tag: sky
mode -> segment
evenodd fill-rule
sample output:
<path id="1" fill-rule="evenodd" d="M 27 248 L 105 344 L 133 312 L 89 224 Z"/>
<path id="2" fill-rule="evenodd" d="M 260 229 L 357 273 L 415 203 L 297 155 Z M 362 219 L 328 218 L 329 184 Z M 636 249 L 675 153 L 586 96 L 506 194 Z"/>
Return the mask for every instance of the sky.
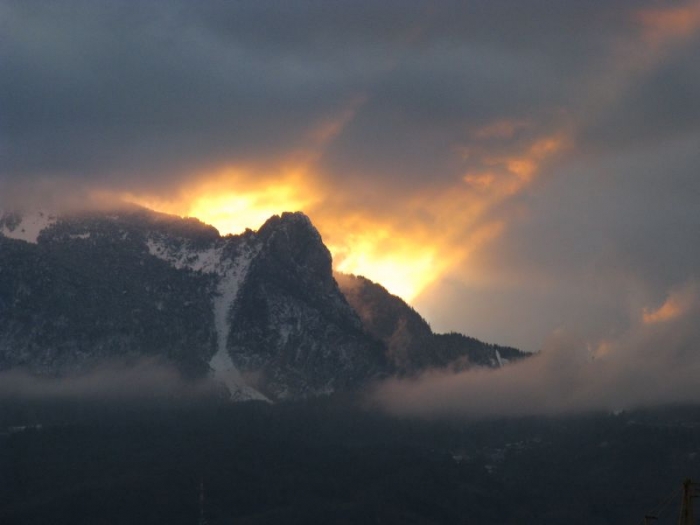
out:
<path id="1" fill-rule="evenodd" d="M 223 234 L 258 228 L 271 214 L 300 210 L 310 216 L 334 256 L 336 270 L 368 276 L 402 297 L 426 317 L 436 331 L 459 331 L 487 341 L 534 351 L 556 347 L 563 338 L 599 357 L 616 347 L 623 356 L 633 341 L 650 342 L 697 311 L 700 250 L 700 1 L 646 0 L 304 1 L 240 1 L 0 0 L 0 206 L 40 207 L 122 199 L 214 224 Z M 683 345 L 693 345 L 697 334 L 688 328 Z"/>

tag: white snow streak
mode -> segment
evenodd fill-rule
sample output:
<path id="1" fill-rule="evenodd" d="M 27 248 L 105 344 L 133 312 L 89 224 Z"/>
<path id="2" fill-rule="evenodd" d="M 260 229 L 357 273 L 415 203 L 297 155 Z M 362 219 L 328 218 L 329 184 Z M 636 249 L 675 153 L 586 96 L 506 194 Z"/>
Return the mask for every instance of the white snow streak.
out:
<path id="1" fill-rule="evenodd" d="M 195 271 L 201 271 L 205 273 L 220 273 L 220 266 L 222 259 L 222 253 L 223 247 L 221 246 L 200 251 L 194 251 L 187 245 L 174 248 L 168 246 L 159 239 L 149 238 L 146 243 L 150 253 L 155 256 L 168 262 L 177 269 L 189 268 Z"/>
<path id="2" fill-rule="evenodd" d="M 232 399 L 239 400 L 257 399 L 268 400 L 265 396 L 245 383 L 228 352 L 227 346 L 230 329 L 230 312 L 236 300 L 241 285 L 245 279 L 250 264 L 257 252 L 257 248 L 246 245 L 241 246 L 242 253 L 235 259 L 227 259 L 224 255 L 224 245 L 198 251 L 194 250 L 186 244 L 175 247 L 167 246 L 161 239 L 149 238 L 146 243 L 150 253 L 179 269 L 187 268 L 197 271 L 218 274 L 220 278 L 213 304 L 214 321 L 217 334 L 217 351 L 208 364 L 213 371 L 215 379 L 225 385 L 230 393 Z"/>
<path id="3" fill-rule="evenodd" d="M 500 352 L 497 350 L 495 350 L 495 352 L 499 368 L 500 367 L 502 367 L 509 362 L 509 360 L 501 357 Z"/>
<path id="4" fill-rule="evenodd" d="M 228 338 L 230 331 L 230 311 L 236 300 L 240 286 L 244 280 L 255 252 L 245 245 L 246 252 L 232 262 L 222 275 L 218 288 L 218 294 L 214 301 L 214 314 L 218 345 L 216 354 L 211 359 L 209 365 L 214 371 L 214 377 L 226 385 L 233 399 L 255 399 L 268 400 L 265 396 L 247 385 L 232 361 L 227 349 Z"/>
<path id="5" fill-rule="evenodd" d="M 11 229 L 6 225 L 2 226 L 0 233 L 6 237 L 25 241 L 31 243 L 36 244 L 41 231 L 58 221 L 56 217 L 44 212 L 33 212 L 22 215 L 20 223 Z"/>

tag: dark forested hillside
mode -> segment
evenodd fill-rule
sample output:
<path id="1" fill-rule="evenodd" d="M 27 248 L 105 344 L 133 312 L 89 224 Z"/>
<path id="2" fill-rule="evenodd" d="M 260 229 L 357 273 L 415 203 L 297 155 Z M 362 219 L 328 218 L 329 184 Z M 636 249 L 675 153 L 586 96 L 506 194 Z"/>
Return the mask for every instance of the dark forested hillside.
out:
<path id="1" fill-rule="evenodd" d="M 311 221 L 302 213 L 285 213 L 270 218 L 259 230 L 221 237 L 215 229 L 195 219 L 182 219 L 131 205 L 110 211 L 91 211 L 64 215 L 0 213 L 0 371 L 21 368 L 41 375 L 58 376 L 82 373 L 106 362 L 133 363 L 143 359 L 157 359 L 175 367 L 186 377 L 197 378 L 213 377 L 235 399 L 295 399 L 357 389 L 377 379 L 398 374 L 414 374 L 434 367 L 499 366 L 507 351 L 515 358 L 524 354 L 467 338 L 434 336 L 426 322 L 404 302 L 367 279 L 337 275 L 342 291 L 333 275 L 331 255 Z"/>
<path id="2" fill-rule="evenodd" d="M 431 422 L 397 419 L 357 408 L 338 399 L 278 405 L 259 403 L 132 407 L 127 406 L 39 404 L 2 405 L 0 444 L 0 524 L 101 524 L 197 524 L 201 507 L 208 524 L 334 523 L 537 524 L 636 523 L 686 478 L 700 475 L 700 410 L 683 409 L 549 419 Z M 659 524 L 675 522 L 676 506 L 663 517 Z M 202 507 L 199 501 L 202 484 L 205 492 Z"/>

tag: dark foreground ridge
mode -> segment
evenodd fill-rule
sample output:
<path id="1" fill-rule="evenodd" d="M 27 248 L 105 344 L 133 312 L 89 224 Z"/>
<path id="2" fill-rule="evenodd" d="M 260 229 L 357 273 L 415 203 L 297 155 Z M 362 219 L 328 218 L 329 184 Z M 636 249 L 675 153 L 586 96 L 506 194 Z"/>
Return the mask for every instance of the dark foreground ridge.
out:
<path id="1" fill-rule="evenodd" d="M 223 403 L 205 406 L 160 408 L 87 406 L 5 406 L 0 412 L 0 521 L 3 525 L 84 524 L 196 524 L 202 515 L 209 525 L 244 524 L 420 524 L 541 525 L 642 523 L 645 515 L 685 477 L 698 476 L 697 454 L 700 449 L 700 413 L 697 409 L 648 411 L 610 415 L 603 414 L 556 419 L 517 419 L 474 422 L 398 420 L 341 404 L 331 397 L 292 403 Z M 678 507 L 659 517 L 661 525 L 677 523 Z M 35 420 L 18 417 L 22 412 Z"/>

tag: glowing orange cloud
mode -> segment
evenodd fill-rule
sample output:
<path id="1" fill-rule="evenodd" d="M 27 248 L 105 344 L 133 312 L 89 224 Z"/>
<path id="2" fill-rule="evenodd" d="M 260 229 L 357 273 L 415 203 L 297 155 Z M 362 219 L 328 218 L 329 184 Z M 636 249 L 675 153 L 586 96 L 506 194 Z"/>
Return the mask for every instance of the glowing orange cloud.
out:
<path id="1" fill-rule="evenodd" d="M 286 211 L 296 211 L 310 208 L 319 197 L 305 173 L 299 169 L 281 170 L 271 177 L 255 177 L 247 170 L 239 168 L 226 168 L 212 176 L 195 178 L 197 182 L 185 187 L 175 196 L 169 199 L 156 196 L 125 194 L 121 196 L 124 200 L 159 211 L 178 215 L 196 217 L 205 222 L 214 225 L 222 234 L 239 233 L 248 228 L 257 228 L 273 215 Z"/>
<path id="2" fill-rule="evenodd" d="M 696 299 L 697 291 L 694 286 L 690 286 L 681 290 L 675 291 L 670 294 L 667 299 L 659 308 L 652 310 L 645 308 L 642 313 L 642 321 L 646 324 L 656 324 L 670 321 L 680 317 L 689 311 Z"/>
<path id="3" fill-rule="evenodd" d="M 506 119 L 496 121 L 473 133 L 465 151 L 476 145 L 468 161 L 484 167 L 482 171 L 471 171 L 451 186 L 402 192 L 396 199 L 390 198 L 373 205 L 353 187 L 330 186 L 316 170 L 316 166 L 328 145 L 340 135 L 366 101 L 366 95 L 357 95 L 338 110 L 320 119 L 301 136 L 299 147 L 282 158 L 264 163 L 240 163 L 192 175 L 190 183 L 166 199 L 162 195 L 126 194 L 121 198 L 158 211 L 184 216 L 193 216 L 216 227 L 222 234 L 239 233 L 248 228 L 259 228 L 270 216 L 287 211 L 302 211 L 310 216 L 333 255 L 336 270 L 368 277 L 408 301 L 413 300 L 428 286 L 457 265 L 463 265 L 475 249 L 497 236 L 505 226 L 505 221 L 483 218 L 489 209 L 531 183 L 546 161 L 563 148 L 565 141 L 563 133 L 538 139 L 505 154 L 488 154 L 493 143 L 510 138 L 529 123 Z"/>
<path id="4" fill-rule="evenodd" d="M 481 161 L 485 166 L 485 170 L 469 171 L 464 175 L 463 180 L 471 187 L 490 192 L 492 199 L 501 199 L 517 193 L 530 183 L 541 169 L 542 165 L 570 145 L 566 132 L 561 132 L 556 134 L 536 140 L 521 151 L 513 154 L 496 156 L 484 155 Z"/>
<path id="5" fill-rule="evenodd" d="M 330 213 L 327 206 L 317 210 L 312 218 L 317 222 L 334 257 L 337 270 L 366 276 L 382 284 L 390 291 L 410 302 L 431 284 L 458 265 L 466 266 L 473 251 L 498 236 L 506 226 L 505 220 L 486 219 L 485 215 L 497 204 L 513 196 L 532 182 L 545 163 L 567 146 L 568 141 L 564 132 L 536 140 L 511 155 L 484 158 L 482 162 L 488 166 L 488 171 L 467 173 L 463 178 L 464 184 L 404 197 L 399 204 L 390 204 L 393 215 L 387 215 L 378 210 L 367 209 L 360 213 L 349 209 L 341 203 Z"/>
<path id="6" fill-rule="evenodd" d="M 367 225 L 358 227 L 357 231 L 341 235 L 329 234 L 328 246 L 334 257 L 336 270 L 341 272 L 367 276 L 385 287 L 391 292 L 410 302 L 426 286 L 444 272 L 446 259 L 441 259 L 436 246 L 401 235 L 407 232 L 401 232 L 390 226 L 380 227 L 369 218 L 364 221 Z"/>
<path id="7" fill-rule="evenodd" d="M 700 2 L 692 2 L 685 5 L 665 8 L 646 9 L 636 12 L 636 20 L 643 26 L 645 39 L 651 44 L 656 45 L 673 38 L 681 38 L 690 36 L 700 28 Z"/>
<path id="8" fill-rule="evenodd" d="M 193 176 L 193 182 L 168 199 L 152 195 L 122 195 L 126 200 L 163 212 L 184 216 L 193 216 L 215 226 L 222 234 L 239 233 L 248 228 L 257 228 L 272 215 L 287 211 L 301 210 L 308 214 L 321 233 L 334 258 L 336 271 L 365 276 L 383 285 L 391 292 L 411 302 L 428 286 L 457 265 L 463 265 L 475 249 L 499 235 L 506 224 L 501 220 L 485 220 L 484 215 L 491 207 L 518 192 L 532 181 L 544 162 L 562 148 L 565 141 L 560 135 L 535 141 L 511 155 L 483 158 L 490 172 L 466 174 L 461 185 L 404 195 L 399 199 L 388 199 L 381 209 L 371 207 L 350 189 L 327 187 L 321 177 L 313 173 L 313 155 L 296 155 L 278 165 L 225 167 L 213 173 Z M 322 124 L 312 133 L 315 143 L 323 142 L 339 132 L 352 115 L 347 112 Z"/>

